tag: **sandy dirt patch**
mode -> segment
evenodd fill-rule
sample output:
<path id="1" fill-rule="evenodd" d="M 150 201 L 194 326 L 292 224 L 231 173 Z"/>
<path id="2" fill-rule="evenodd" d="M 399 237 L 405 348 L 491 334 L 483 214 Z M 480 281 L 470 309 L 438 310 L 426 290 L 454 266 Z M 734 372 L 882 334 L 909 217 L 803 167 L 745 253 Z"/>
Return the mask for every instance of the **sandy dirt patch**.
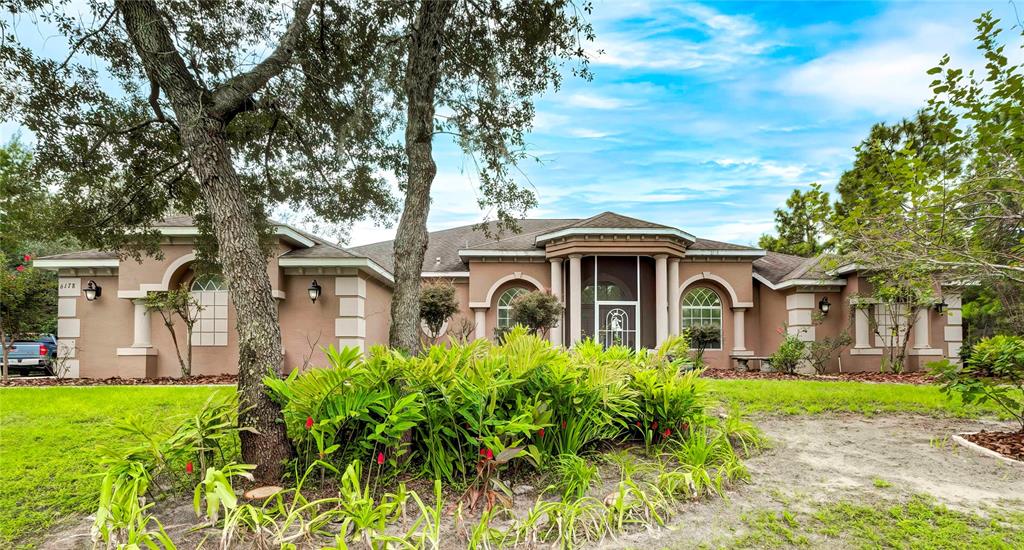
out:
<path id="1" fill-rule="evenodd" d="M 862 502 L 903 495 L 928 494 L 949 507 L 974 512 L 993 506 L 1024 511 L 1024 465 L 1011 464 L 976 454 L 950 442 L 948 438 L 957 432 L 1004 429 L 1009 425 L 993 422 L 904 415 L 869 417 L 850 415 L 763 417 L 754 420 L 774 443 L 771 449 L 746 461 L 752 478 L 750 483 L 737 486 L 723 498 L 681 505 L 671 521 L 669 529 L 653 529 L 608 538 L 589 547 L 608 549 L 629 548 L 690 548 L 704 545 L 719 546 L 744 532 L 743 515 L 759 510 L 806 506 L 845 500 Z M 187 532 L 196 520 L 189 501 L 159 504 L 155 511 L 174 540 L 188 541 L 179 547 L 192 548 L 205 537 L 203 533 Z M 89 534 L 90 518 L 83 518 L 48 537 L 40 547 L 56 549 L 91 549 Z M 445 548 L 465 548 L 464 538 L 448 518 Z M 517 513 L 529 508 L 534 497 L 529 495 L 517 499 Z M 217 533 L 207 530 L 206 548 L 217 548 Z M 600 473 L 610 482 L 616 474 L 613 467 L 604 465 Z M 884 488 L 874 487 L 876 478 L 892 484 Z M 600 497 L 602 489 L 596 489 L 594 495 Z"/>

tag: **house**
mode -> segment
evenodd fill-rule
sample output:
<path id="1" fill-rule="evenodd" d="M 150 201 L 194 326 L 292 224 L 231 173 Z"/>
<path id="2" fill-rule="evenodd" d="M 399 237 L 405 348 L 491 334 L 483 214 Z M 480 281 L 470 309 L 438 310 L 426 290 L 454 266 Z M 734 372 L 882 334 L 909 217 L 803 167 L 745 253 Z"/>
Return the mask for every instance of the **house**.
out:
<path id="1" fill-rule="evenodd" d="M 881 307 L 852 305 L 869 290 L 866 278 L 852 265 L 826 273 L 819 261 L 696 237 L 678 228 L 607 212 L 584 219 L 523 219 L 520 233 L 496 235 L 468 226 L 432 232 L 422 271 L 423 281 L 449 281 L 455 286 L 461 310 L 445 330 L 465 327 L 464 336 L 487 339 L 510 323 L 511 302 L 519 293 L 537 289 L 555 294 L 565 305 L 562 322 L 546 336 L 555 344 L 567 346 L 584 338 L 648 349 L 689 326 L 706 323 L 718 328 L 718 340 L 705 351 L 704 358 L 712 368 L 727 368 L 744 358 L 771 355 L 788 332 L 809 341 L 850 331 L 854 342 L 833 361 L 830 370 L 857 371 L 878 370 L 889 326 Z M 196 228 L 188 217 L 170 217 L 156 227 L 163 235 L 163 257 L 136 262 L 94 249 L 36 259 L 36 266 L 59 272 L 58 334 L 61 354 L 68 359 L 71 375 L 85 377 L 146 377 L 178 375 L 179 369 L 169 333 L 158 315 L 150 314 L 140 300 L 149 292 L 188 286 L 202 307 L 194 333 L 194 374 L 234 373 L 237 361 L 235 316 L 224 279 L 194 273 Z M 328 345 L 364 347 L 387 343 L 393 282 L 392 241 L 346 249 L 284 224 L 274 225 L 276 247 L 267 267 L 279 311 L 286 369 L 323 362 L 320 348 Z M 920 308 L 909 339 L 909 368 L 945 357 L 957 358 L 962 337 L 959 293 L 945 288 L 941 307 Z M 319 286 L 320 294 L 312 301 L 309 289 Z"/>

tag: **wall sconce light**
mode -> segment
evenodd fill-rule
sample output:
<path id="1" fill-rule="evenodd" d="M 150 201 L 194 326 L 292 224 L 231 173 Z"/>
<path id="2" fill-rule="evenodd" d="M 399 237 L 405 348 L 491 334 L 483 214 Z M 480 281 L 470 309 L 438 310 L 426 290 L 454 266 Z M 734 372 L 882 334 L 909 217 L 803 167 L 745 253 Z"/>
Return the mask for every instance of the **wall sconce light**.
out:
<path id="1" fill-rule="evenodd" d="M 827 297 L 823 297 L 818 303 L 818 307 L 823 315 L 827 315 L 831 306 L 831 305 Z"/>
<path id="2" fill-rule="evenodd" d="M 941 314 L 945 311 L 948 306 L 948 305 L 944 300 L 934 304 L 933 307 L 937 313 Z"/>
<path id="3" fill-rule="evenodd" d="M 101 297 L 102 291 L 102 287 L 96 283 L 92 280 L 90 280 L 84 290 L 84 293 L 88 301 L 94 301 Z"/>
<path id="4" fill-rule="evenodd" d="M 321 294 L 322 289 L 318 282 L 314 279 L 310 285 L 307 290 L 310 298 L 314 304 Z"/>

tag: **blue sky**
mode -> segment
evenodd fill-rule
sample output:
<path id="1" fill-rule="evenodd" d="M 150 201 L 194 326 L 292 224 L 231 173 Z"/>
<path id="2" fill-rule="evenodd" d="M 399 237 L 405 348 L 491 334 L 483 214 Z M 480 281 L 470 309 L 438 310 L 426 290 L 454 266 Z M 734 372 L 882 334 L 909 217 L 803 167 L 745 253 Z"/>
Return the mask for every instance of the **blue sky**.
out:
<path id="1" fill-rule="evenodd" d="M 597 33 L 592 82 L 567 79 L 561 91 L 540 98 L 535 130 L 529 138 L 530 149 L 543 163 L 524 166 L 540 202 L 531 217 L 584 217 L 608 210 L 672 225 L 703 237 L 751 245 L 772 226 L 772 213 L 792 191 L 818 181 L 830 191 L 852 160 L 854 148 L 873 123 L 911 116 L 929 98 L 927 70 L 948 52 L 960 66 L 976 66 L 973 19 L 989 8 L 1007 24 L 1017 20 L 1008 2 L 883 3 L 869 2 L 694 3 L 596 0 L 592 19 Z M 484 214 L 476 207 L 472 164 L 453 146 L 440 142 L 435 149 L 439 169 L 429 223 L 431 230 L 480 221 Z M 350 243 L 359 244 L 390 238 L 394 230 L 364 223 L 354 226 Z"/>

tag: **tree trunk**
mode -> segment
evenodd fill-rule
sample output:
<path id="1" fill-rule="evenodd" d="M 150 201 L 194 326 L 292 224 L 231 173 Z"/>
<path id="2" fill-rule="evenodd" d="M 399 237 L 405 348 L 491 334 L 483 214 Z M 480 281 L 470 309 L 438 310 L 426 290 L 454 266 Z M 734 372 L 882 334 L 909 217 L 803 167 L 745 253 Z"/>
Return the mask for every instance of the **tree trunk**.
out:
<path id="1" fill-rule="evenodd" d="M 408 166 L 408 175 L 403 212 L 398 226 L 394 246 L 395 274 L 395 288 L 391 305 L 391 323 L 389 339 L 391 346 L 414 353 L 418 351 L 420 345 L 419 332 L 420 321 L 419 302 L 423 262 L 428 242 L 426 223 L 429 211 L 431 187 L 436 173 L 436 165 L 432 157 L 432 141 L 434 130 L 435 96 L 439 80 L 443 46 L 442 37 L 454 3 L 447 0 L 423 0 L 419 6 L 410 37 L 404 86 L 407 102 L 407 122 L 405 134 L 405 150 Z"/>
<path id="2" fill-rule="evenodd" d="M 219 255 L 236 313 L 236 324 L 239 340 L 238 388 L 239 392 L 239 425 L 258 429 L 259 433 L 240 432 L 242 456 L 246 462 L 259 465 L 254 474 L 260 480 L 279 479 L 284 470 L 284 462 L 293 455 L 279 408 L 266 392 L 261 378 L 268 374 L 278 375 L 282 358 L 281 338 L 277 311 L 267 270 L 267 259 L 259 241 L 259 235 L 253 215 L 242 193 L 242 186 L 233 168 L 226 143 L 223 126 L 218 120 L 206 119 L 204 124 L 182 126 L 182 141 L 191 161 L 193 170 L 200 183 L 218 244 Z"/>
<path id="3" fill-rule="evenodd" d="M 296 18 L 273 55 L 248 73 L 231 82 L 224 92 L 210 92 L 194 80 L 177 50 L 158 7 L 152 0 L 118 0 L 116 4 L 137 54 L 142 60 L 148 78 L 164 92 L 172 107 L 179 129 L 181 143 L 200 186 L 218 245 L 219 257 L 237 316 L 236 327 L 239 338 L 239 426 L 256 429 L 256 433 L 240 432 L 242 460 L 257 466 L 254 474 L 259 481 L 278 480 L 284 472 L 284 462 L 293 455 L 279 408 L 268 396 L 262 381 L 264 374 L 278 374 L 282 355 L 280 332 L 267 266 L 267 258 L 260 245 L 258 228 L 232 161 L 227 144 L 226 126 L 235 109 L 264 83 L 286 62 L 294 45 L 293 40 L 302 30 L 311 2 L 305 1 L 296 6 Z"/>

